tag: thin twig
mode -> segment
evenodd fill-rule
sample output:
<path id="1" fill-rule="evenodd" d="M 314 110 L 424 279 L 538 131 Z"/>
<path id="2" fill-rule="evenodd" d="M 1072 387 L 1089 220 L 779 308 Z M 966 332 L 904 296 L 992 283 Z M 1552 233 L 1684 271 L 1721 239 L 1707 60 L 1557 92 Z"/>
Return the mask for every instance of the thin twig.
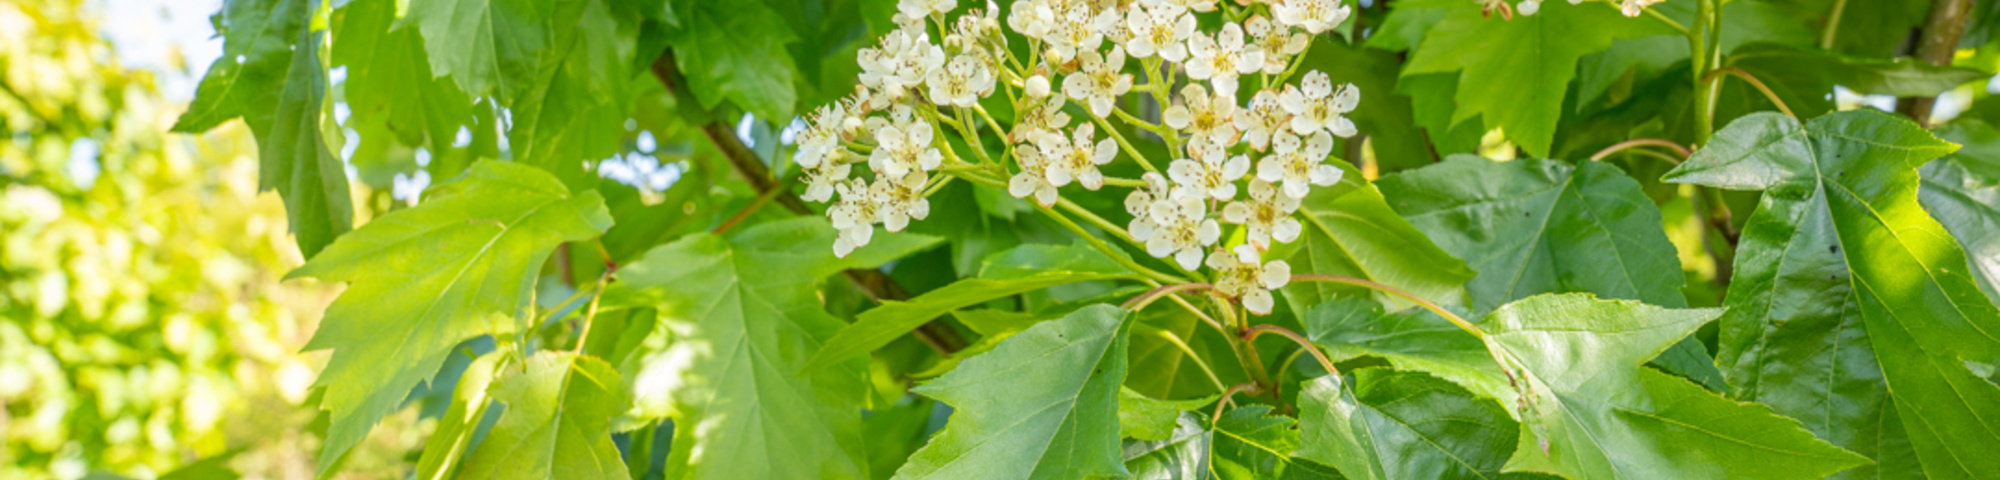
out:
<path id="1" fill-rule="evenodd" d="M 1192 290 L 1215 289 L 1213 285 L 1205 283 L 1183 283 L 1163 286 L 1148 291 L 1134 297 L 1120 306 L 1124 309 L 1130 311 L 1137 311 L 1141 310 L 1154 301 L 1161 297 L 1177 292 Z"/>
<path id="2" fill-rule="evenodd" d="M 1260 387 L 1253 383 L 1246 383 L 1231 386 L 1224 390 L 1223 394 L 1217 402 L 1215 412 L 1212 417 L 1211 425 L 1218 423 L 1225 406 L 1233 406 L 1232 396 L 1238 392 L 1254 395 L 1261 393 Z"/>
<path id="3" fill-rule="evenodd" d="M 740 211 L 720 224 L 710 232 L 715 235 L 722 235 L 758 210 L 774 198 L 788 190 L 782 187 L 769 190 L 762 193 Z"/>
<path id="4" fill-rule="evenodd" d="M 1794 119 L 1798 118 L 1785 102 L 1776 95 L 1765 83 L 1746 71 L 1733 67 L 1716 67 L 1703 77 L 1702 82 L 1706 83 L 1716 81 L 1722 75 L 1726 74 L 1738 77 L 1758 90 L 1770 101 L 1775 104 L 1782 113 Z"/>
<path id="5" fill-rule="evenodd" d="M 1254 342 L 1255 338 L 1264 333 L 1275 333 L 1290 339 L 1312 354 L 1330 374 L 1340 374 L 1334 363 L 1309 340 L 1295 332 L 1277 325 L 1267 324 L 1261 324 L 1250 327 L 1241 336 L 1247 342 Z"/>
<path id="6" fill-rule="evenodd" d="M 1658 146 L 1670 149 L 1677 153 L 1681 158 L 1685 158 L 1691 154 L 1689 149 L 1676 143 L 1662 139 L 1648 138 L 1641 138 L 1620 142 L 1607 147 L 1589 157 L 1593 161 L 1601 161 L 1613 154 L 1626 149 L 1642 146 Z M 1678 166 L 1680 161 L 1671 161 Z"/>

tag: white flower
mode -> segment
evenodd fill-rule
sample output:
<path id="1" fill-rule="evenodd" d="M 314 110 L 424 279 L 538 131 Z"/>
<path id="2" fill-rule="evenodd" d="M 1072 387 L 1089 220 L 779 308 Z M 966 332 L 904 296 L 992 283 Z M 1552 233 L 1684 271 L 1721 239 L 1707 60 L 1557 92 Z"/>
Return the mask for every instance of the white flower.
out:
<path id="1" fill-rule="evenodd" d="M 813 112 L 805 129 L 798 134 L 797 141 L 798 148 L 793 160 L 803 168 L 810 168 L 820 165 L 842 150 L 842 131 L 846 128 L 851 117 L 846 102 L 836 102 L 821 107 Z"/>
<path id="2" fill-rule="evenodd" d="M 1316 70 L 1307 74 L 1301 83 L 1302 88 L 1287 88 L 1279 99 L 1286 111 L 1294 115 L 1291 121 L 1292 130 L 1302 136 L 1325 128 L 1340 137 L 1350 137 L 1356 133 L 1354 123 L 1343 116 L 1357 108 L 1360 94 L 1354 84 L 1346 84 L 1334 92 L 1329 76 Z"/>
<path id="3" fill-rule="evenodd" d="M 1141 180 L 1146 184 L 1142 187 L 1133 189 L 1128 195 L 1125 204 L 1127 212 L 1134 217 L 1135 222 L 1149 218 L 1153 203 L 1166 199 L 1171 191 L 1171 186 L 1165 177 L 1155 172 L 1149 172 L 1141 175 Z"/>
<path id="4" fill-rule="evenodd" d="M 1204 34 L 1193 35 L 1187 42 L 1191 58 L 1185 67 L 1190 78 L 1210 81 L 1219 95 L 1233 98 L 1236 92 L 1238 75 L 1254 73 L 1262 69 L 1263 59 L 1259 50 L 1246 50 L 1241 26 L 1234 23 L 1227 23 L 1216 37 L 1212 38 Z"/>
<path id="5" fill-rule="evenodd" d="M 1106 33 L 1115 29 L 1120 17 L 1114 9 L 1094 10 L 1089 2 L 1075 1 L 1060 13 L 1056 20 L 1043 38 L 1047 42 L 1048 54 L 1053 64 L 1065 63 L 1076 58 L 1079 53 L 1094 51 L 1101 45 Z"/>
<path id="6" fill-rule="evenodd" d="M 1118 149 L 1113 141 L 1108 139 L 1093 143 L 1094 128 L 1093 124 L 1082 124 L 1075 129 L 1072 138 L 1066 139 L 1058 133 L 1044 133 L 1037 140 L 1037 146 L 1046 163 L 1046 178 L 1052 185 L 1059 186 L 1067 185 L 1073 179 L 1089 190 L 1096 190 L 1102 187 L 1103 178 L 1097 167 L 1112 161 Z"/>
<path id="7" fill-rule="evenodd" d="M 875 130 L 876 147 L 869 160 L 870 167 L 879 174 L 895 177 L 901 177 L 913 171 L 927 171 L 936 169 L 943 159 L 939 149 L 931 147 L 934 133 L 930 123 L 914 120 L 908 107 L 899 106 L 892 115 L 894 122 Z"/>
<path id="8" fill-rule="evenodd" d="M 922 195 L 928 181 L 928 174 L 920 171 L 901 177 L 877 177 L 876 182 L 870 186 L 870 192 L 878 206 L 880 221 L 888 232 L 898 232 L 906 228 L 911 219 L 921 220 L 927 217 L 929 210 L 928 200 Z"/>
<path id="9" fill-rule="evenodd" d="M 884 36 L 879 48 L 863 48 L 857 55 L 857 61 L 863 70 L 859 76 L 861 83 L 867 88 L 881 93 L 890 99 L 900 98 L 908 93 L 909 89 L 921 84 L 933 71 L 943 66 L 946 59 L 943 48 L 930 43 L 926 34 L 919 30 L 898 29 Z"/>
<path id="10" fill-rule="evenodd" d="M 1182 268 L 1191 270 L 1199 267 L 1205 254 L 1205 247 L 1216 243 L 1220 238 L 1220 226 L 1214 219 L 1208 218 L 1205 203 L 1200 195 L 1185 187 L 1175 187 L 1165 199 L 1153 202 L 1149 211 L 1150 223 L 1134 225 L 1140 228 L 1130 232 L 1136 240 L 1145 241 L 1149 255 L 1162 258 L 1171 254 Z"/>
<path id="11" fill-rule="evenodd" d="M 833 227 L 839 231 L 833 247 L 837 257 L 845 257 L 855 249 L 867 245 L 872 237 L 875 221 L 880 218 L 880 207 L 867 184 L 860 179 L 852 179 L 837 186 L 841 200 L 827 211 Z"/>
<path id="12" fill-rule="evenodd" d="M 899 0 L 897 8 L 899 12 L 906 16 L 919 18 L 935 14 L 946 14 L 955 8 L 957 2 L 953 0 Z"/>
<path id="13" fill-rule="evenodd" d="M 1050 82 L 1047 76 L 1038 73 L 1029 77 L 1025 82 L 1025 92 L 1028 97 L 1033 98 L 1042 98 L 1049 95 L 1051 89 Z"/>
<path id="14" fill-rule="evenodd" d="M 1063 111 L 1066 101 L 1059 96 L 1049 98 L 1036 107 L 1031 99 L 1028 105 L 1019 111 L 1010 140 L 1018 142 L 1037 138 L 1041 133 L 1058 131 L 1067 128 L 1071 120 L 1069 114 Z"/>
<path id="15" fill-rule="evenodd" d="M 851 172 L 851 165 L 832 161 L 828 161 L 815 166 L 805 167 L 803 171 L 807 185 L 806 191 L 801 199 L 813 202 L 826 202 L 832 197 L 836 186 L 847 180 Z"/>
<path id="16" fill-rule="evenodd" d="M 939 105 L 950 105 L 960 107 L 970 107 L 976 103 L 980 97 L 990 95 L 995 84 L 995 78 L 984 61 L 974 55 L 960 55 L 953 58 L 945 68 L 934 70 L 927 80 L 930 90 L 930 100 Z"/>
<path id="17" fill-rule="evenodd" d="M 1235 112 L 1234 98 L 1210 95 L 1200 84 L 1190 83 L 1182 89 L 1182 104 L 1169 107 L 1163 114 L 1163 121 L 1172 128 L 1186 131 L 1196 136 L 1203 137 L 1218 145 L 1227 145 L 1235 142 L 1237 132 L 1233 119 Z"/>
<path id="18" fill-rule="evenodd" d="M 1021 34 L 1030 38 L 1044 38 L 1054 26 L 1058 17 L 1056 9 L 1043 0 L 1019 0 L 1010 4 L 1008 20 L 1009 27 Z"/>
<path id="19" fill-rule="evenodd" d="M 1263 73 L 1274 75 L 1283 73 L 1286 69 L 1291 57 L 1304 51 L 1309 41 L 1305 34 L 1292 31 L 1287 27 L 1272 24 L 1268 19 L 1260 15 L 1251 18 L 1245 25 L 1246 32 L 1253 38 L 1247 49 L 1259 52 L 1263 58 L 1262 69 Z"/>
<path id="20" fill-rule="evenodd" d="M 1108 55 L 1101 55 L 1094 50 L 1082 52 L 1078 57 L 1079 71 L 1065 78 L 1063 84 L 1063 91 L 1070 99 L 1087 102 L 1091 113 L 1100 118 L 1110 114 L 1116 98 L 1128 92 L 1132 86 L 1132 75 L 1120 73 L 1127 59 L 1121 47 L 1114 47 Z"/>
<path id="21" fill-rule="evenodd" d="M 1337 26 L 1349 17 L 1351 9 L 1339 0 L 1280 0 L 1272 6 L 1272 11 L 1277 17 L 1279 22 L 1289 26 L 1301 27 L 1313 34 L 1319 34 Z"/>
<path id="22" fill-rule="evenodd" d="M 1256 93 L 1251 100 L 1248 107 L 1236 111 L 1233 120 L 1234 126 L 1243 133 L 1243 140 L 1259 151 L 1265 151 L 1273 134 L 1290 126 L 1291 114 L 1285 111 L 1281 103 L 1279 94 L 1267 88 Z"/>
<path id="23" fill-rule="evenodd" d="M 1054 206 L 1058 198 L 1058 187 L 1048 181 L 1046 176 L 1047 162 L 1034 146 L 1023 144 L 1016 149 L 1016 158 L 1022 170 L 1010 179 L 1008 191 L 1015 198 L 1026 198 L 1032 194 L 1039 205 L 1046 207 Z"/>
<path id="24" fill-rule="evenodd" d="M 1178 184 L 1192 188 L 1218 201 L 1230 200 L 1237 193 L 1234 181 L 1241 178 L 1248 172 L 1250 165 L 1248 157 L 1244 155 L 1229 157 L 1223 147 L 1197 137 L 1188 147 L 1194 159 L 1176 159 L 1170 165 L 1168 174 Z"/>
<path id="25" fill-rule="evenodd" d="M 1260 315 L 1268 315 L 1276 304 L 1270 291 L 1281 288 L 1290 282 L 1291 271 L 1289 264 L 1281 260 L 1273 260 L 1267 263 L 1260 262 L 1258 251 L 1250 245 L 1238 245 L 1231 255 L 1220 252 L 1210 256 L 1207 263 L 1216 273 L 1215 288 L 1225 295 L 1239 298 L 1246 309 Z"/>
<path id="26" fill-rule="evenodd" d="M 1522 2 L 1518 5 L 1517 9 L 1520 14 L 1524 16 L 1531 16 L 1538 12 L 1540 4 L 1540 1 L 1536 0 L 1527 0 Z M 1489 5 L 1487 9 L 1489 11 L 1493 8 Z"/>
<path id="27" fill-rule="evenodd" d="M 1302 223 L 1291 215 L 1301 206 L 1300 198 L 1280 194 L 1277 187 L 1263 180 L 1253 180 L 1249 183 L 1248 200 L 1232 202 L 1224 207 L 1222 217 L 1225 222 L 1245 225 L 1247 241 L 1260 249 L 1268 249 L 1272 239 L 1285 243 L 1296 240 L 1302 230 Z"/>
<path id="28" fill-rule="evenodd" d="M 1646 7 L 1663 2 L 1665 0 L 1622 0 L 1620 6 L 1620 10 L 1622 14 L 1628 17 L 1637 17 L 1642 14 Z M 1522 14 L 1527 15 L 1533 14 L 1524 7 Z"/>
<path id="29" fill-rule="evenodd" d="M 1312 185 L 1330 186 L 1339 182 L 1343 175 L 1343 170 L 1322 162 L 1331 153 L 1332 139 L 1324 130 L 1316 133 L 1302 146 L 1299 138 L 1288 132 L 1279 132 L 1273 139 L 1274 153 L 1259 161 L 1257 177 L 1266 182 L 1281 183 L 1285 194 L 1293 198 L 1304 198 Z"/>
<path id="30" fill-rule="evenodd" d="M 1200 12 L 1209 12 L 1215 10 L 1216 0 L 1139 0 L 1140 4 L 1151 8 L 1170 7 L 1178 7 L 1184 9 L 1190 9 Z"/>
<path id="31" fill-rule="evenodd" d="M 1133 57 L 1148 58 L 1156 54 L 1165 60 L 1178 63 L 1186 59 L 1185 41 L 1196 32 L 1197 24 L 1195 17 L 1187 13 L 1184 7 L 1176 5 L 1163 5 L 1150 8 L 1133 8 L 1126 13 L 1126 24 L 1131 38 L 1126 44 Z"/>

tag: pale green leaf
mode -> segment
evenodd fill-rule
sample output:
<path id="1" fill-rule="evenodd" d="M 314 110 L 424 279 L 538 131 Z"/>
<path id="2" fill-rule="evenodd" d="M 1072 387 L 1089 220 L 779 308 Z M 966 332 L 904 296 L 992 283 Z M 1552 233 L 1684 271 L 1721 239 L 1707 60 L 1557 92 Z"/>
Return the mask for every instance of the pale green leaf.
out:
<path id="1" fill-rule="evenodd" d="M 480 356 L 467 366 L 454 389 L 450 406 L 427 441 L 417 465 L 416 479 L 439 480 L 454 478 L 460 461 L 464 459 L 491 403 L 488 388 L 499 368 L 504 354 L 496 352 Z"/>
<path id="2" fill-rule="evenodd" d="M 340 41 L 330 57 L 333 65 L 346 68 L 346 78 L 342 87 L 347 104 L 352 109 L 355 123 L 364 123 L 379 118 L 397 141 L 409 146 L 428 146 L 434 155 L 449 151 L 460 128 L 471 122 L 472 99 L 458 89 L 451 79 L 433 77 L 423 39 L 415 28 L 394 29 L 397 0 L 356 0 L 342 8 L 334 23 L 334 37 Z M 364 134 L 363 142 L 387 140 L 373 139 Z M 356 163 L 364 162 L 357 154 Z"/>
<path id="3" fill-rule="evenodd" d="M 1127 332 L 1132 314 L 1110 305 L 1089 306 L 1059 320 L 1041 323 L 1006 340 L 990 352 L 965 360 L 957 369 L 912 391 L 950 404 L 956 410 L 944 429 L 897 472 L 896 479 L 1070 479 L 1091 476 L 1124 476 L 1117 416 L 1120 386 L 1126 375 Z"/>
<path id="4" fill-rule="evenodd" d="M 1766 406 L 1733 402 L 1681 379 L 1638 367 L 1722 313 L 1720 309 L 1666 309 L 1629 301 L 1597 300 L 1584 293 L 1534 296 L 1499 308 L 1481 323 L 1488 348 L 1508 363 L 1524 393 L 1511 402 L 1523 423 L 1516 448 L 1503 470 L 1551 473 L 1572 478 L 1703 478 L 1816 479 L 1869 462 L 1866 458 L 1820 441 L 1793 420 L 1781 417 Z"/>
<path id="5" fill-rule="evenodd" d="M 192 133 L 203 132 L 233 118 L 241 117 L 256 130 L 266 130 L 271 122 L 273 111 L 293 64 L 293 44 L 299 41 L 312 9 L 309 0 L 229 0 L 214 18 L 217 34 L 223 38 L 222 55 L 212 63 L 200 82 L 194 99 L 172 128 L 174 132 Z"/>
<path id="6" fill-rule="evenodd" d="M 629 475 L 619 449 L 611 440 L 611 419 L 625 411 L 631 401 L 616 370 L 598 358 L 564 352 L 543 352 L 527 360 L 525 365 L 506 369 L 511 371 L 492 385 L 490 395 L 507 407 L 475 451 L 466 460 L 461 478 L 538 479 L 586 479 L 625 480 Z"/>
<path id="7" fill-rule="evenodd" d="M 1119 420 L 1121 433 L 1125 437 L 1149 441 L 1165 440 L 1172 434 L 1176 427 L 1177 420 L 1182 412 L 1197 409 L 1214 402 L 1218 396 L 1181 400 L 1163 400 L 1151 398 L 1127 388 L 1123 388 L 1120 393 L 1119 402 Z"/>
<path id="8" fill-rule="evenodd" d="M 1765 192 L 1745 228 L 1737 254 L 1737 276 L 1724 303 L 1732 309 L 1723 320 L 1719 362 L 1733 383 L 1743 386 L 1741 397 L 1766 403 L 1849 449 L 1882 456 L 1892 438 L 1876 432 L 1891 404 L 1927 474 L 1934 478 L 1977 478 L 2000 469 L 2000 456 L 1986 454 L 2000 439 L 2000 421 L 1985 412 L 2000 411 L 2000 388 L 1969 368 L 1968 363 L 1992 365 L 2000 358 L 2000 309 L 1986 299 L 1968 269 L 1968 259 L 1949 233 L 1918 204 L 1919 166 L 1956 149 L 1906 120 L 1878 112 L 1859 110 L 1831 114 L 1805 123 L 1769 112 L 1745 116 L 1719 131 L 1712 142 L 1667 176 L 1668 181 Z"/>
<path id="9" fill-rule="evenodd" d="M 1317 305 L 1302 314 L 1301 322 L 1306 328 L 1305 333 L 1314 344 L 1321 346 L 1333 361 L 1342 362 L 1364 356 L 1380 357 L 1401 370 L 1422 371 L 1457 384 L 1483 397 L 1504 401 L 1514 398 L 1515 394 L 1491 355 L 1476 337 L 1431 312 L 1417 308 L 1385 314 L 1377 302 L 1350 297 L 1336 299 Z"/>
<path id="10" fill-rule="evenodd" d="M 1125 275 L 1060 271 L 1048 271 L 1030 276 L 1001 280 L 982 278 L 971 278 L 958 281 L 906 301 L 884 300 L 880 306 L 857 315 L 855 323 L 844 328 L 815 355 L 805 368 L 814 369 L 835 365 L 866 354 L 885 345 L 933 319 L 957 309 L 982 304 L 990 300 L 1075 282 L 1120 278 Z"/>
<path id="11" fill-rule="evenodd" d="M 1971 271 L 1990 300 L 2000 304 L 2000 131 L 1982 122 L 1971 120 L 1958 122 L 1938 129 L 1939 137 L 1964 145 L 1957 153 L 1930 163 L 1921 169 L 1922 184 L 1919 190 L 1920 203 L 1964 248 L 1971 263 Z"/>
<path id="12" fill-rule="evenodd" d="M 664 466 L 667 479 L 865 478 L 867 458 L 861 450 L 861 407 L 867 391 L 864 363 L 852 360 L 801 374 L 805 361 L 844 325 L 822 309 L 816 289 L 823 279 L 847 268 L 864 267 L 866 260 L 892 258 L 882 252 L 906 253 L 936 244 L 937 238 L 912 235 L 877 235 L 870 245 L 843 260 L 834 257 L 830 246 L 836 233 L 822 218 L 803 217 L 748 227 L 730 240 L 702 232 L 653 249 L 637 261 L 621 266 L 603 301 L 612 305 L 653 307 L 658 313 L 660 346 L 640 352 L 626 373 L 635 397 L 634 416 L 644 419 L 672 418 L 675 428 L 673 447 Z"/>
<path id="13" fill-rule="evenodd" d="M 1285 258 L 1295 274 L 1326 274 L 1352 276 L 1396 287 L 1441 304 L 1456 305 L 1465 303 L 1464 283 L 1475 275 L 1461 260 L 1445 252 L 1386 204 L 1380 191 L 1345 162 L 1332 158 L 1327 161 L 1345 171 L 1340 185 L 1316 189 L 1304 199 L 1300 212 L 1304 230 L 1296 243 L 1275 245 L 1269 258 Z M 1321 282 L 1295 282 L 1284 289 L 1288 301 L 1299 308 L 1318 304 L 1340 295 L 1375 295 L 1387 305 L 1408 305 L 1405 301 L 1374 291 L 1351 286 Z"/>
<path id="14" fill-rule="evenodd" d="M 407 14 L 399 24 L 412 24 L 421 31 L 432 72 L 437 77 L 450 76 L 463 92 L 475 96 L 493 95 L 508 101 L 537 83 L 538 59 L 554 42 L 549 22 L 556 7 L 554 0 L 436 0 L 409 2 Z"/>
<path id="15" fill-rule="evenodd" d="M 432 376 L 457 344 L 476 336 L 515 331 L 514 321 L 543 262 L 559 243 L 594 238 L 610 226 L 611 220 L 594 190 L 574 195 L 544 171 L 508 162 L 489 161 L 475 164 L 465 177 L 432 189 L 419 206 L 387 213 L 339 240 L 289 276 L 348 283 L 348 287 L 329 309 L 306 350 L 333 349 L 333 355 L 316 383 L 326 388 L 322 407 L 333 413 L 321 459 L 322 472 L 359 441 L 377 420 L 400 405 L 411 389 Z"/>
<path id="16" fill-rule="evenodd" d="M 551 47 L 541 51 L 537 59 L 535 81 L 527 85 L 510 105 L 514 110 L 508 136 L 514 158 L 547 169 L 572 186 L 589 185 L 595 176 L 586 171 L 585 163 L 619 154 L 626 131 L 627 105 L 631 104 L 630 86 L 631 76 L 626 70 L 636 33 L 618 20 L 603 0 L 562 1 L 551 12 Z"/>

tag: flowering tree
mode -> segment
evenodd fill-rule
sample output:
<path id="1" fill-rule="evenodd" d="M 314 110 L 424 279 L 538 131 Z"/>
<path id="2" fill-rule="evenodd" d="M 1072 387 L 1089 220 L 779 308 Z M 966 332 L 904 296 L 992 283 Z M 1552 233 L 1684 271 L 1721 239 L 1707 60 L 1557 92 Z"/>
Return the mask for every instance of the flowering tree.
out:
<path id="1" fill-rule="evenodd" d="M 1978 101 L 1960 119 L 1929 130 L 1935 96 L 1988 75 L 1984 22 L 1967 31 L 1967 1 L 1813 5 L 1759 1 L 1338 0 L 694 1 L 234 0 L 219 14 L 226 50 L 177 129 L 196 132 L 240 116 L 259 136 L 264 185 L 284 196 L 306 264 L 290 275 L 347 284 L 308 348 L 333 350 L 315 388 L 329 419 L 319 472 L 329 476 L 376 422 L 411 403 L 412 389 L 449 400 L 414 467 L 419 477 L 913 478 L 1488 478 L 1511 472 L 1581 478 L 1985 477 L 2000 471 L 1999 409 L 2000 309 L 1993 301 L 1997 169 L 1975 144 L 1996 142 Z M 1836 108 L 1834 89 L 1907 98 L 1901 114 Z M 1920 27 L 1914 60 L 1883 47 Z"/>

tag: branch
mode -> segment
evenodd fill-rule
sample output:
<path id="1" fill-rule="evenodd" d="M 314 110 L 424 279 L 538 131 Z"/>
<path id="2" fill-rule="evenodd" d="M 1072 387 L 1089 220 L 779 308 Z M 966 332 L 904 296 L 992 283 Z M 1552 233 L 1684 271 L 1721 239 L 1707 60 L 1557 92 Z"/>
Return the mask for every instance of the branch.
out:
<path id="1" fill-rule="evenodd" d="M 761 195 L 777 190 L 774 200 L 791 212 L 801 215 L 816 215 L 794 192 L 779 187 L 778 183 L 754 152 L 740 142 L 728 126 L 717 121 L 701 126 L 702 132 L 722 153 L 736 171 Z M 912 295 L 897 282 L 878 270 L 853 269 L 842 273 L 867 296 L 875 301 L 908 299 Z M 947 326 L 934 320 L 919 327 L 911 333 L 941 355 L 948 355 L 963 349 L 967 343 Z M 670 92 L 681 88 L 683 78 L 677 70 L 672 50 L 668 48 L 651 66 L 651 71 L 657 80 Z"/>
<path id="2" fill-rule="evenodd" d="M 1973 5 L 1973 0 L 1933 0 L 1927 20 L 1920 31 L 1919 44 L 1914 56 L 1919 60 L 1934 65 L 1944 66 L 1950 65 L 1957 47 L 1966 28 L 1966 22 Z M 1937 97 L 1906 97 L 1898 100 L 1897 111 L 1909 117 L 1927 129 L 1932 125 L 1930 119 Z"/>

